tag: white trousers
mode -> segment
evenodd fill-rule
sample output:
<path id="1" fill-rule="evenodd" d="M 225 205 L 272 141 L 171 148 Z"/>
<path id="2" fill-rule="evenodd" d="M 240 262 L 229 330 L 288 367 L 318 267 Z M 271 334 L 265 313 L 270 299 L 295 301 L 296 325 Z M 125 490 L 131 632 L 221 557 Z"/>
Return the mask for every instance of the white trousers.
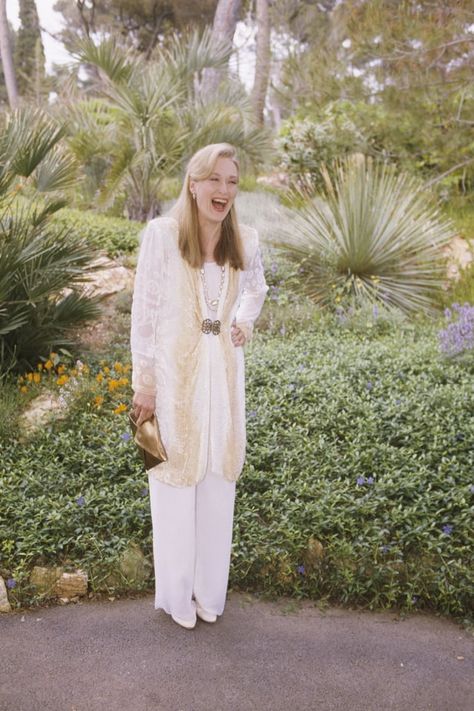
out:
<path id="1" fill-rule="evenodd" d="M 202 608 L 211 613 L 221 616 L 225 606 L 230 563 L 236 482 L 231 482 L 208 472 L 203 480 L 193 487 L 175 487 L 159 481 L 148 475 L 153 534 L 153 548 L 155 579 L 155 609 L 164 609 L 167 613 L 188 621 L 195 620 L 195 604 L 193 596 Z"/>

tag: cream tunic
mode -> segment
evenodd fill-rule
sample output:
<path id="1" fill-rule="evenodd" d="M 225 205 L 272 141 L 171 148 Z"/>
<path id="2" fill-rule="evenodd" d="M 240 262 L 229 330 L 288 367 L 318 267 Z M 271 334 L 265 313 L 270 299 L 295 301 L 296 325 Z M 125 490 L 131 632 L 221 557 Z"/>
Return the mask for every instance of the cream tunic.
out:
<path id="1" fill-rule="evenodd" d="M 156 412 L 161 434 L 169 460 L 150 470 L 150 474 L 160 481 L 180 487 L 195 485 L 211 470 L 229 481 L 236 481 L 241 473 L 245 456 L 245 392 L 243 347 L 233 347 L 231 339 L 231 325 L 234 320 L 250 339 L 254 323 L 261 310 L 267 290 L 258 244 L 258 233 L 252 228 L 240 224 L 245 256 L 245 270 L 239 271 L 226 267 L 223 289 L 217 313 L 208 311 L 199 270 L 191 268 L 180 255 L 178 244 L 178 224 L 172 217 L 160 217 L 148 223 L 144 233 L 138 260 L 132 309 L 131 345 L 133 369 L 132 384 L 134 391 L 156 395 Z M 210 298 L 217 295 L 220 279 L 220 268 L 208 263 L 205 267 Z M 201 326 L 204 318 L 221 321 L 221 329 L 218 335 L 202 333 Z"/>

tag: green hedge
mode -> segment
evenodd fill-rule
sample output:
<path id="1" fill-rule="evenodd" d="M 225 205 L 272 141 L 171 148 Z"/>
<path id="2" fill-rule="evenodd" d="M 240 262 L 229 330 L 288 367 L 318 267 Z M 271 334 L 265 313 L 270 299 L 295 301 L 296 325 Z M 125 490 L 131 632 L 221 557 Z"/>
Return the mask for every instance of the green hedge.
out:
<path id="1" fill-rule="evenodd" d="M 378 608 L 431 609 L 467 620 L 474 591 L 471 550 L 474 455 L 474 398 L 471 368 L 439 359 L 434 331 L 421 335 L 397 332 L 368 341 L 357 332 L 311 329 L 293 336 L 257 336 L 247 351 L 248 456 L 245 470 L 238 484 L 230 584 L 236 588 Z M 27 601 L 33 594 L 27 582 L 32 565 L 69 561 L 89 571 L 92 589 L 98 586 L 129 541 L 137 541 L 152 560 L 152 541 L 147 482 L 131 441 L 127 441 L 126 414 L 115 415 L 105 401 L 102 414 L 87 404 L 91 396 L 85 393 L 71 410 L 69 420 L 43 429 L 33 440 L 22 444 L 5 442 L 0 473 L 0 573 L 18 583 L 10 592 L 10 600 Z"/>
<path id="2" fill-rule="evenodd" d="M 144 226 L 139 223 L 116 217 L 110 217 L 98 214 L 91 211 L 83 211 L 75 209 L 65 208 L 55 214 L 52 219 L 52 224 L 62 228 L 70 228 L 74 234 L 84 238 L 91 244 L 105 251 L 111 257 L 126 253 L 134 253 L 139 243 L 139 235 Z"/>

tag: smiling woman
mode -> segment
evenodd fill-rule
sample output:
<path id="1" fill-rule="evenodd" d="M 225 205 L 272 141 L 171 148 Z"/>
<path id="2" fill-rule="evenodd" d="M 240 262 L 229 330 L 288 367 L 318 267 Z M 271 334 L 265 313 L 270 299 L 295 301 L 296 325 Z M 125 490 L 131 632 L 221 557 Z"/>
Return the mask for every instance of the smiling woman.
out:
<path id="1" fill-rule="evenodd" d="M 250 337 L 267 292 L 256 230 L 237 221 L 234 203 L 239 181 L 239 166 L 233 146 L 224 143 L 207 145 L 191 158 L 178 201 L 169 215 L 152 220 L 145 230 L 137 267 L 132 314 L 133 407 L 140 423 L 155 414 L 169 460 L 148 470 L 152 517 L 156 590 L 155 609 L 163 608 L 183 627 L 194 628 L 197 616 L 210 623 L 224 610 L 229 571 L 235 490 L 244 463 L 246 442 L 244 360 L 242 348 Z"/>

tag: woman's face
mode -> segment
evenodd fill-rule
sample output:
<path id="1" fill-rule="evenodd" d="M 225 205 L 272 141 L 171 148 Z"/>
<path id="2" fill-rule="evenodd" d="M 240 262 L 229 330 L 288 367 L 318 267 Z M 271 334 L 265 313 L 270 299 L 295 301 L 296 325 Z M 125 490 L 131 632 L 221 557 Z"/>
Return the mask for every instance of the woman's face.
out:
<path id="1" fill-rule="evenodd" d="M 209 177 L 203 180 L 197 181 L 190 180 L 190 188 L 191 192 L 196 194 L 196 202 L 198 210 L 200 216 L 212 222 L 216 222 L 221 223 L 229 212 L 237 193 L 239 176 L 237 167 L 231 158 L 219 157 L 216 162 L 213 171 Z"/>

